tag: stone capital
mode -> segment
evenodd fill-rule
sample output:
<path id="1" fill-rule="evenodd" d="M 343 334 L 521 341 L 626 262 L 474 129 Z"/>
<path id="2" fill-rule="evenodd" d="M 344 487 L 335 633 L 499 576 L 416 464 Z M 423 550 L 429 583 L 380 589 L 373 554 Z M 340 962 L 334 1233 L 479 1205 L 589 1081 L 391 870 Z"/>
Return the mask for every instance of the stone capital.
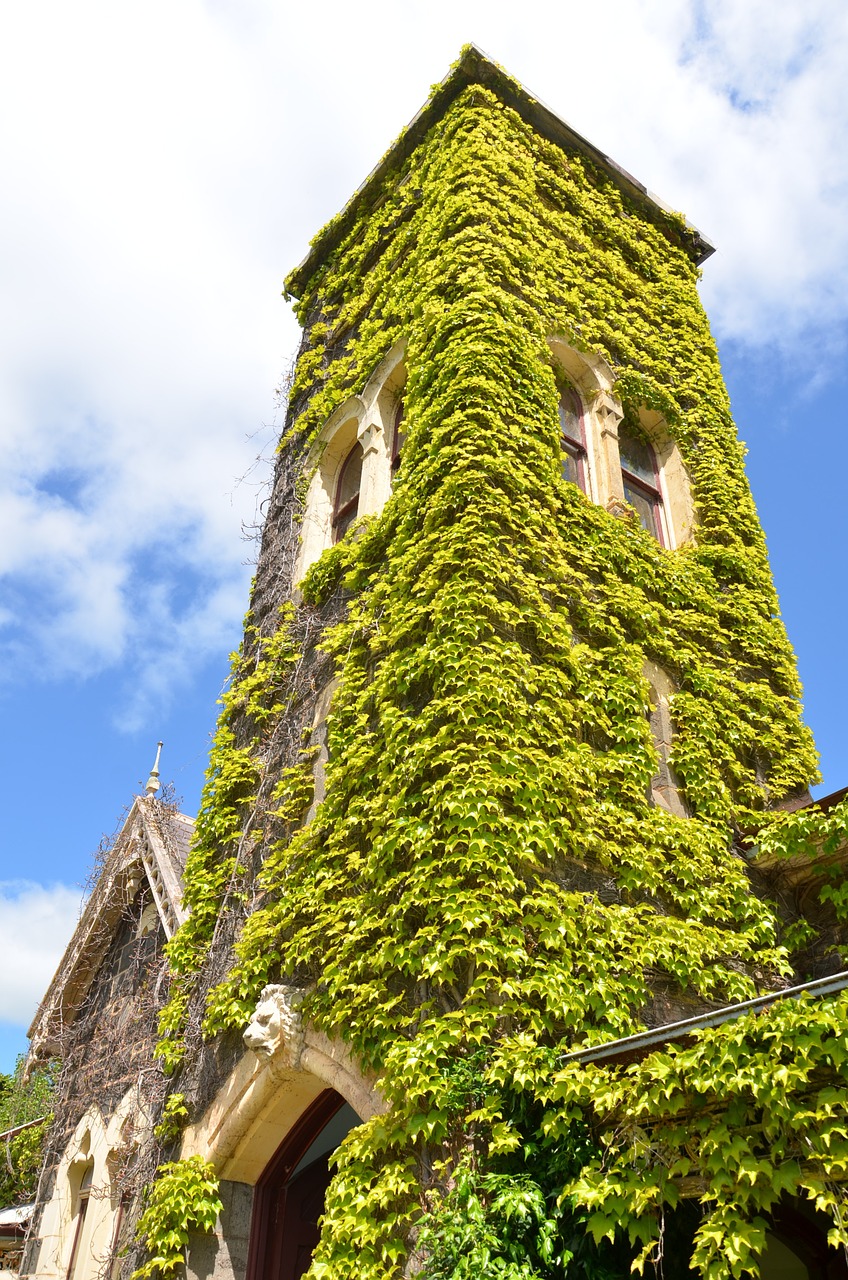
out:
<path id="1" fill-rule="evenodd" d="M 358 433 L 358 439 L 365 455 L 377 451 L 380 447 L 383 434 L 382 428 L 376 421 L 367 422 L 360 429 Z"/>

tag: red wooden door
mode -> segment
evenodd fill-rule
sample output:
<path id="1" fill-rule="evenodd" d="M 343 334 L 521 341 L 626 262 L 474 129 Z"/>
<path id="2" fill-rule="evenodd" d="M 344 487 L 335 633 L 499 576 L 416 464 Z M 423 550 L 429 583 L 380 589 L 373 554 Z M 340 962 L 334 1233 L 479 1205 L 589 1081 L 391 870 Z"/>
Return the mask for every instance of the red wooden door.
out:
<path id="1" fill-rule="evenodd" d="M 288 1184 L 281 1197 L 285 1201 L 275 1227 L 280 1236 L 273 1253 L 279 1261 L 277 1274 L 267 1280 L 299 1280 L 307 1271 L 319 1239 L 318 1221 L 323 1212 L 326 1192 L 330 1179 L 328 1161 L 325 1157 L 310 1165 Z"/>
<path id="2" fill-rule="evenodd" d="M 256 1186 L 246 1280 L 300 1280 L 307 1270 L 319 1238 L 318 1221 L 323 1212 L 326 1192 L 330 1179 L 329 1152 L 295 1172 L 312 1144 L 344 1104 L 343 1099 L 332 1090 L 325 1090 L 305 1111 L 273 1157 Z"/>

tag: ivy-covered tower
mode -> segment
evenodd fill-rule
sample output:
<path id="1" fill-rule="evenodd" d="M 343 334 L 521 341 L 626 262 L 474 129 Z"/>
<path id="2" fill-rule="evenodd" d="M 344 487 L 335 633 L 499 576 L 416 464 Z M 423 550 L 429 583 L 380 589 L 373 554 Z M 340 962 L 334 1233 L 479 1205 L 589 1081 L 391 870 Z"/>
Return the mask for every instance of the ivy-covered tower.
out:
<path id="1" fill-rule="evenodd" d="M 190 916 L 169 946 L 174 979 L 159 1050 L 190 1123 L 181 1154 L 209 1159 L 225 1182 L 259 1191 L 271 1176 L 272 1153 L 334 1087 L 354 1113 L 330 1183 L 311 1278 L 627 1275 L 633 1256 L 665 1257 L 665 1274 L 739 1275 L 780 1231 L 781 1213 L 826 1212 L 844 1242 L 840 1203 L 848 1156 L 844 1079 L 847 1048 L 839 980 L 739 1018 L 737 1004 L 840 970 L 839 892 L 827 877 L 844 839 L 842 808 L 810 805 L 816 754 L 800 715 L 799 686 L 697 281 L 710 244 L 471 46 L 286 283 L 304 327 L 245 635 L 222 712 L 185 889 Z M 791 894 L 771 892 L 782 856 L 806 867 L 807 917 Z M 257 1242 L 257 1199 L 248 1274 L 289 1275 Z M 273 1176 L 293 1196 L 295 1147 Z M 826 924 L 831 958 L 815 943 Z"/>

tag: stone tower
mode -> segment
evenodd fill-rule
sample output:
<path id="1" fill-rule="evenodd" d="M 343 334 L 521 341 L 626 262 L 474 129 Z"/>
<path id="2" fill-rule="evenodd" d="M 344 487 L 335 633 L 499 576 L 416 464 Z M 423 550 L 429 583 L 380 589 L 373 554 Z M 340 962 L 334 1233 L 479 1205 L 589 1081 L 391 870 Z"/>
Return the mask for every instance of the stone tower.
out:
<path id="1" fill-rule="evenodd" d="M 710 1275 L 738 1274 L 758 1252 L 784 1249 L 786 1213 L 830 1212 L 836 1225 L 846 1154 L 840 998 L 821 1002 L 821 922 L 751 866 L 756 844 L 764 868 L 791 856 L 797 868 L 842 847 L 843 809 L 809 806 L 815 758 L 716 353 L 695 287 L 709 243 L 471 46 L 286 283 L 304 328 L 245 634 L 221 717 L 185 886 L 189 917 L 169 946 L 174 979 L 159 1052 L 190 1122 L 169 1154 L 209 1162 L 221 1182 L 228 1274 L 293 1278 L 311 1255 L 317 1277 L 626 1275 L 634 1255 L 665 1256 L 666 1275 L 686 1274 L 690 1256 Z M 806 871 L 807 902 L 828 903 L 819 872 Z M 200 1240 L 189 1253 L 190 1274 L 210 1274 Z M 775 992 L 767 1017 L 737 1007 Z M 837 899 L 830 893 L 830 943 L 840 945 Z M 800 1004 L 778 994 L 799 982 L 809 989 Z M 325 1162 L 346 1131 L 335 1175 Z"/>

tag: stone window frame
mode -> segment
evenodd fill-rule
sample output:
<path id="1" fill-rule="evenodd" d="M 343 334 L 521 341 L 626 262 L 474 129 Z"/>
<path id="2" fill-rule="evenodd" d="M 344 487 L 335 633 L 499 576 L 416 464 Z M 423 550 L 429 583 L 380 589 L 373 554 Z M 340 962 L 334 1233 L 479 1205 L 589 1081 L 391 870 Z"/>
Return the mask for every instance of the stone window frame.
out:
<path id="1" fill-rule="evenodd" d="M 625 498 L 618 439 L 619 426 L 624 417 L 622 405 L 613 392 L 615 373 L 603 358 L 593 353 L 577 350 L 563 337 L 555 335 L 547 340 L 558 384 L 572 389 L 582 402 L 584 438 L 586 453 L 586 497 L 615 516 L 624 517 L 633 512 Z M 640 406 L 633 422 L 647 439 L 656 457 L 661 508 L 662 545 L 667 549 L 676 549 L 694 540 L 696 521 L 690 481 L 679 450 L 666 421 L 660 413 Z"/>
<path id="2" fill-rule="evenodd" d="M 625 418 L 619 425 L 619 448 L 622 482 L 626 501 L 636 510 L 643 528 L 654 536 L 661 546 L 666 547 L 668 543 L 668 521 L 666 511 L 667 502 L 662 489 L 659 465 L 653 443 L 641 429 L 634 429 Z M 627 450 L 622 448 L 622 431 L 626 428 L 625 434 L 642 455 L 633 466 L 633 457 L 627 458 Z"/>
<path id="3" fill-rule="evenodd" d="M 362 473 L 356 519 L 380 513 L 391 493 L 394 442 L 401 399 L 406 382 L 406 340 L 401 338 L 386 354 L 360 394 L 348 398 L 330 415 L 310 449 L 306 465 L 307 474 L 311 473 L 305 500 L 298 557 L 296 561 L 294 581 L 300 581 L 308 569 L 334 541 L 334 516 L 339 482 L 344 466 L 357 442 L 363 450 Z"/>
<path id="4" fill-rule="evenodd" d="M 50 1196 L 44 1205 L 39 1228 L 39 1245 L 34 1274 L 67 1276 L 72 1263 L 74 1267 L 74 1280 L 96 1280 L 104 1274 L 104 1261 L 114 1250 L 121 1223 L 121 1189 L 115 1171 L 129 1143 L 134 1146 L 145 1140 L 153 1130 L 149 1114 L 135 1084 L 124 1095 L 107 1123 L 96 1104 L 91 1104 L 80 1119 L 59 1161 Z M 90 1170 L 90 1185 L 83 1190 L 83 1179 Z M 80 1215 L 81 1201 L 87 1196 L 85 1212 Z"/>
<path id="5" fill-rule="evenodd" d="M 674 732 L 674 726 L 671 711 L 671 701 L 677 690 L 671 678 L 663 668 L 646 658 L 643 664 L 643 675 L 648 685 L 648 702 L 646 711 L 658 764 L 656 775 L 652 777 L 649 789 L 649 797 L 652 803 L 677 817 L 688 818 L 689 812 L 681 792 L 679 781 L 670 762 Z"/>
<path id="6" fill-rule="evenodd" d="M 72 1228 L 71 1243 L 65 1274 L 68 1280 L 75 1280 L 81 1269 L 85 1269 L 84 1243 L 88 1243 L 86 1225 L 94 1175 L 94 1160 L 90 1156 L 73 1162 L 68 1172 L 68 1176 L 71 1187 L 71 1224 Z"/>
<path id="7" fill-rule="evenodd" d="M 634 423 L 643 434 L 652 448 L 657 466 L 658 484 L 661 500 L 659 514 L 663 535 L 662 543 L 669 549 L 680 547 L 695 540 L 696 518 L 690 480 L 679 450 L 663 414 L 640 405 Z M 623 500 L 623 484 L 619 472 L 619 480 Z"/>
<path id="8" fill-rule="evenodd" d="M 306 495 L 294 581 L 300 581 L 310 566 L 333 544 L 336 497 L 342 471 L 357 441 L 363 450 L 362 476 L 356 518 L 379 514 L 391 494 L 396 436 L 406 378 L 406 339 L 400 339 L 386 354 L 360 394 L 348 398 L 331 414 L 309 451 L 306 468 L 311 475 Z M 625 500 L 617 433 L 624 415 L 621 403 L 613 393 L 615 374 L 601 356 L 578 350 L 561 337 L 553 336 L 547 341 L 559 385 L 573 393 L 582 406 L 585 451 L 583 491 L 590 500 L 617 516 L 627 516 L 632 510 Z M 635 423 L 648 439 L 656 458 L 661 499 L 662 545 L 671 550 L 694 539 L 695 517 L 689 478 L 668 426 L 660 413 L 640 406 Z"/>
<path id="9" fill-rule="evenodd" d="M 402 426 L 404 417 L 405 408 L 402 397 L 398 396 L 394 414 L 391 436 L 389 443 L 390 477 L 392 484 L 400 468 L 402 452 L 406 437 L 406 433 Z"/>

